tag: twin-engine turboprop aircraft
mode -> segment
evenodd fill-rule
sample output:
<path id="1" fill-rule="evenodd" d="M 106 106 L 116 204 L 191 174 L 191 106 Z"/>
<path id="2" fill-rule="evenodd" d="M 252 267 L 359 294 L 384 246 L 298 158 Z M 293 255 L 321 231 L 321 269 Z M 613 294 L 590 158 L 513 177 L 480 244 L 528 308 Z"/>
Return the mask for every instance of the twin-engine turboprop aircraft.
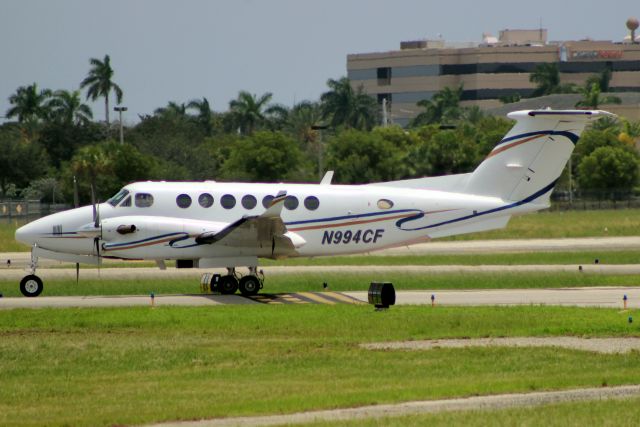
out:
<path id="1" fill-rule="evenodd" d="M 368 252 L 380 249 L 408 245 L 439 237 L 503 228 L 512 215 L 548 208 L 552 190 L 587 122 L 609 113 L 602 111 L 564 110 L 513 111 L 508 117 L 516 120 L 516 124 L 472 173 L 360 185 L 331 185 L 332 171 L 319 184 L 183 182 L 140 182 L 127 185 L 108 201 L 95 206 L 87 206 L 47 216 L 16 230 L 16 239 L 32 246 L 31 274 L 23 278 L 19 286 L 24 296 L 37 296 L 43 291 L 43 283 L 35 273 L 39 257 L 79 263 L 99 264 L 102 258 L 154 260 L 163 269 L 165 260 L 176 260 L 176 266 L 206 268 L 226 267 L 228 271 L 214 286 L 225 295 L 239 291 L 245 295 L 255 295 L 262 287 L 264 279 L 257 274 L 258 258 L 307 257 Z M 239 275 L 236 267 L 248 267 L 249 275 Z"/>

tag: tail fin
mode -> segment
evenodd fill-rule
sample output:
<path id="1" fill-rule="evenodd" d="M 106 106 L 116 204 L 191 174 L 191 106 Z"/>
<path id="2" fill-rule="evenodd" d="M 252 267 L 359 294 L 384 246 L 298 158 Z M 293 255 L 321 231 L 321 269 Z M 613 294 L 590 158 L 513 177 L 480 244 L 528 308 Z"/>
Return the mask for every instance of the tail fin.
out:
<path id="1" fill-rule="evenodd" d="M 613 115 L 605 111 L 571 110 L 538 110 L 511 112 L 508 117 L 518 121 L 515 125 L 468 178 L 465 193 L 497 197 L 504 200 L 519 201 L 526 199 L 532 201 L 542 198 L 541 202 L 548 202 L 551 191 L 567 162 L 586 124 L 604 115 Z"/>

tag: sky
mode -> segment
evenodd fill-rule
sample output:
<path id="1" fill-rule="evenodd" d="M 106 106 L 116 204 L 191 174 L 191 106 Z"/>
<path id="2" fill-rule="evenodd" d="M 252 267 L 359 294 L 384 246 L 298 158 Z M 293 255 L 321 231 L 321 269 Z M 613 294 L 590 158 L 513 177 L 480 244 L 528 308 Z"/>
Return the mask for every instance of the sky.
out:
<path id="1" fill-rule="evenodd" d="M 110 55 L 115 81 L 124 90 L 125 122 L 136 122 L 139 115 L 148 114 L 172 101 L 180 103 L 206 96 L 215 111 L 225 111 L 241 89 L 256 94 L 273 93 L 273 101 L 289 106 L 304 100 L 317 100 L 326 89 L 326 79 L 346 76 L 346 54 L 398 50 L 400 41 L 442 37 L 449 42 L 480 41 L 483 31 L 495 35 L 502 29 L 547 28 L 549 40 L 602 39 L 620 41 L 627 33 L 625 22 L 629 16 L 640 16 L 640 2 L 628 0 L 602 1 L 591 0 L 539 1 L 467 0 L 432 1 L 428 0 L 140 0 L 0 0 L 0 121 L 10 106 L 8 99 L 18 87 L 36 82 L 39 88 L 75 90 L 89 70 L 89 59 Z M 90 103 L 96 120 L 104 120 L 104 102 Z"/>

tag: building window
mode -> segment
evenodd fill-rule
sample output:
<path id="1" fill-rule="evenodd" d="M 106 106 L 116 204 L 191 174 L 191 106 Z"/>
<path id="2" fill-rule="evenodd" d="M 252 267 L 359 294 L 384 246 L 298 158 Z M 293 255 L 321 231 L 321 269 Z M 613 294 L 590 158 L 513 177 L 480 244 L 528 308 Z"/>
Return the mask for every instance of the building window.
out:
<path id="1" fill-rule="evenodd" d="M 379 67 L 381 68 L 377 68 L 377 77 L 378 85 L 390 85 L 391 83 L 391 68 L 389 67 Z"/>
<path id="2" fill-rule="evenodd" d="M 242 198 L 241 202 L 242 206 L 246 209 L 249 210 L 254 209 L 257 204 L 257 199 L 252 195 L 246 195 Z"/>
<path id="3" fill-rule="evenodd" d="M 388 93 L 381 93 L 377 94 L 377 100 L 378 104 L 382 104 L 384 99 L 385 101 L 386 99 L 387 108 L 390 108 L 390 106 L 392 98 L 392 94 Z"/>
<path id="4" fill-rule="evenodd" d="M 137 193 L 135 196 L 135 206 L 143 208 L 152 206 L 154 201 L 154 199 L 152 195 L 147 193 Z"/>
<path id="5" fill-rule="evenodd" d="M 208 193 L 202 193 L 198 198 L 198 202 L 200 206 L 204 208 L 208 208 L 212 206 L 214 202 L 214 199 L 212 195 Z"/>
<path id="6" fill-rule="evenodd" d="M 291 196 L 287 196 L 284 202 L 284 206 L 289 210 L 294 210 L 298 207 L 299 203 L 298 199 L 294 196 L 290 195 Z"/>
<path id="7" fill-rule="evenodd" d="M 319 206 L 319 200 L 317 197 L 313 196 L 309 196 L 304 200 L 304 204 L 307 209 L 312 211 L 317 209 Z"/>
<path id="8" fill-rule="evenodd" d="M 224 194 L 220 200 L 220 204 L 226 209 L 231 209 L 235 206 L 236 202 L 236 200 L 234 196 L 229 194 Z"/>
<path id="9" fill-rule="evenodd" d="M 385 199 L 380 199 L 377 203 L 378 208 L 383 209 L 389 209 L 393 207 L 395 205 L 394 204 L 391 200 Z"/>
<path id="10" fill-rule="evenodd" d="M 176 198 L 176 202 L 179 207 L 185 209 L 191 206 L 192 200 L 190 196 L 186 194 L 181 194 Z"/>

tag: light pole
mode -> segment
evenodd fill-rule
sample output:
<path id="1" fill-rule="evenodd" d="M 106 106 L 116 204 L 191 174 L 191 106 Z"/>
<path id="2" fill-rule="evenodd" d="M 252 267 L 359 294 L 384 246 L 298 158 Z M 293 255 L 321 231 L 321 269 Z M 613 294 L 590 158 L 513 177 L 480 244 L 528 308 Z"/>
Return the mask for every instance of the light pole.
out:
<path id="1" fill-rule="evenodd" d="M 120 133 L 120 143 L 122 144 L 124 143 L 123 132 L 123 128 L 122 115 L 123 111 L 127 111 L 128 108 L 124 106 L 115 106 L 113 110 L 119 113 Z"/>

